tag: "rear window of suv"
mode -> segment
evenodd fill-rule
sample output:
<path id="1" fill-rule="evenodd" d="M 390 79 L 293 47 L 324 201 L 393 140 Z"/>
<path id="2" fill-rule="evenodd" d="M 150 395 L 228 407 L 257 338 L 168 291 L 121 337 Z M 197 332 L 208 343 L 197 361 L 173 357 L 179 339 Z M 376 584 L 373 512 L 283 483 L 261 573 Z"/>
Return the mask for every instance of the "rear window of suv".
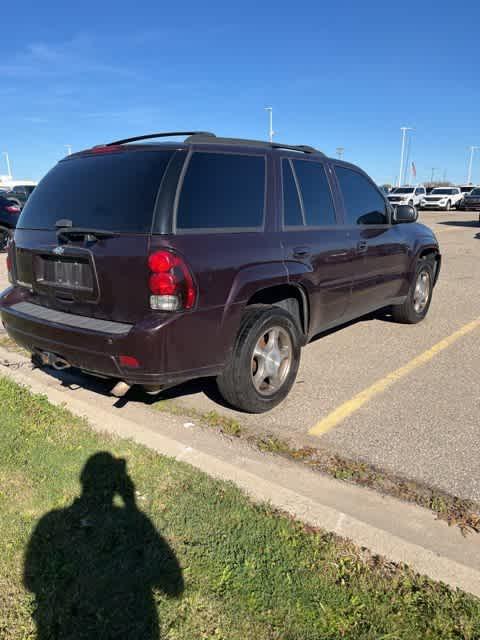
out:
<path id="1" fill-rule="evenodd" d="M 60 219 L 69 219 L 75 227 L 103 229 L 118 232 L 145 233 L 151 230 L 155 202 L 160 183 L 173 151 L 125 151 L 65 159 L 58 163 L 45 177 L 35 189 L 29 198 L 19 219 L 17 227 L 27 229 L 55 229 L 55 223 Z"/>

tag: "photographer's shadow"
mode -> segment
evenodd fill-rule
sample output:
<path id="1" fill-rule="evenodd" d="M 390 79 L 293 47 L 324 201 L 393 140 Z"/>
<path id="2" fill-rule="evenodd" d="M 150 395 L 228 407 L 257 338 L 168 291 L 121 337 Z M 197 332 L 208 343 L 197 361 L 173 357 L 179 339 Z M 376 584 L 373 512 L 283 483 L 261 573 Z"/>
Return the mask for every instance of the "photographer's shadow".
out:
<path id="1" fill-rule="evenodd" d="M 68 508 L 52 511 L 43 516 L 32 535 L 25 555 L 24 584 L 35 595 L 36 607 L 33 615 L 37 628 L 37 640 L 101 640 L 112 639 L 159 640 L 160 627 L 154 599 L 154 589 L 172 597 L 178 597 L 183 591 L 182 572 L 174 553 L 167 543 L 157 532 L 151 521 L 136 505 L 134 485 L 126 471 L 126 462 L 105 452 L 99 452 L 89 458 L 81 473 L 82 493 Z M 113 503 L 116 494 L 124 501 L 122 506 Z"/>

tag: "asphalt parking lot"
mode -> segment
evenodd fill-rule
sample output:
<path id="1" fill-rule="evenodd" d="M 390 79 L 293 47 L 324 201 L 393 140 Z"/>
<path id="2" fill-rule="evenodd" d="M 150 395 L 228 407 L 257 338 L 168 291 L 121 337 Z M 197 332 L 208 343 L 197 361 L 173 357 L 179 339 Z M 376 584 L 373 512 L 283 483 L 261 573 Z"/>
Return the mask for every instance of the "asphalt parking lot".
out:
<path id="1" fill-rule="evenodd" d="M 480 340 L 480 228 L 477 214 L 462 212 L 425 212 L 420 213 L 420 220 L 432 228 L 439 239 L 443 256 L 442 271 L 426 322 L 411 326 L 394 324 L 385 316 L 367 317 L 318 338 L 303 350 L 301 368 L 294 388 L 284 403 L 269 413 L 257 416 L 238 413 L 220 404 L 210 381 L 198 381 L 172 389 L 163 396 L 175 403 L 177 410 L 211 411 L 233 417 L 250 430 L 275 434 L 297 446 L 308 445 L 327 449 L 347 457 L 369 462 L 393 472 L 443 489 L 458 496 L 480 501 L 480 403 L 478 391 L 480 384 L 479 344 Z M 6 285 L 5 267 L 1 266 L 0 285 Z M 136 394 L 130 402 L 142 402 L 142 394 Z"/>

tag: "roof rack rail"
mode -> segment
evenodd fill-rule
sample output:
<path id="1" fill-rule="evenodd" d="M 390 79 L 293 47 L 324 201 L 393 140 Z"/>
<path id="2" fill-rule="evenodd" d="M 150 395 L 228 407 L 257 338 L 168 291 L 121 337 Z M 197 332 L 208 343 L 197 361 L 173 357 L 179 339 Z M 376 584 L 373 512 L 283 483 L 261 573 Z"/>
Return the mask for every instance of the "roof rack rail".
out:
<path id="1" fill-rule="evenodd" d="M 271 142 L 271 147 L 275 149 L 285 149 L 298 151 L 303 152 L 309 154 L 314 154 L 325 155 L 321 151 L 311 146 L 307 145 L 292 145 L 279 143 L 275 143 Z"/>
<path id="2" fill-rule="evenodd" d="M 149 139 L 159 138 L 164 137 L 187 136 L 189 137 L 197 135 L 204 136 L 209 138 L 216 137 L 214 133 L 202 131 L 179 131 L 175 132 L 163 132 L 143 135 L 119 140 L 108 143 L 104 145 L 98 145 L 101 146 L 111 146 L 120 145 L 132 142 Z"/>
<path id="3" fill-rule="evenodd" d="M 201 143 L 224 144 L 236 144 L 250 146 L 257 146 L 274 149 L 283 149 L 292 150 L 308 154 L 312 154 L 325 155 L 321 151 L 307 145 L 292 145 L 258 140 L 237 138 L 227 138 L 212 136 L 208 134 L 200 133 L 195 133 L 186 138 L 184 142 L 188 144 Z"/>

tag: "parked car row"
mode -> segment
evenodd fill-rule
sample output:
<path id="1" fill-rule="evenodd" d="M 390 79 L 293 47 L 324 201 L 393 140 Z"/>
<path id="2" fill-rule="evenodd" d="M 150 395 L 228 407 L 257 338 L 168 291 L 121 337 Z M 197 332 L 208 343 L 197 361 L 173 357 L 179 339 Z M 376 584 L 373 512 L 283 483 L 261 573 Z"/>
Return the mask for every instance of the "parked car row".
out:
<path id="1" fill-rule="evenodd" d="M 472 185 L 463 185 L 458 187 L 452 186 L 427 188 L 423 186 L 409 186 L 397 187 L 387 194 L 387 198 L 392 205 L 407 204 L 418 209 L 439 209 L 447 211 L 452 209 L 463 210 L 479 210 L 476 208 L 476 197 L 480 191 L 480 188 Z"/>

